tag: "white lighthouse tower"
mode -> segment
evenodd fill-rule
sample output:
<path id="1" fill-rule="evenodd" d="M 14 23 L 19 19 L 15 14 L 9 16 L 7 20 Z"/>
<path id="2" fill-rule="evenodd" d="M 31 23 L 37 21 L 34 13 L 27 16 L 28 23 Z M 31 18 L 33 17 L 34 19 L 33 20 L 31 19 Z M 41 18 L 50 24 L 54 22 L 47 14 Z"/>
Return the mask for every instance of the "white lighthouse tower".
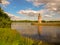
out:
<path id="1" fill-rule="evenodd" d="M 41 23 L 41 19 L 42 21 L 41 16 L 39 12 L 38 19 L 38 23 Z"/>

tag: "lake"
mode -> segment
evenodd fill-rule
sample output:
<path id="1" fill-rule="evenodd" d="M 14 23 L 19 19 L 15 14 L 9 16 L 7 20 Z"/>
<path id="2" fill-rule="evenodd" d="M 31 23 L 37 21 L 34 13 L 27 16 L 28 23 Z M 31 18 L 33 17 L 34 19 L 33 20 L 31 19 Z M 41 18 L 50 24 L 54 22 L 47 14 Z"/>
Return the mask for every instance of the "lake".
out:
<path id="1" fill-rule="evenodd" d="M 60 42 L 60 26 L 42 26 L 38 25 L 40 26 L 36 25 L 31 25 L 31 23 L 27 23 L 17 22 L 13 22 L 11 25 L 12 30 L 13 29 L 16 29 L 22 36 L 31 38 L 32 39 L 37 40 L 41 40 L 49 42 Z"/>

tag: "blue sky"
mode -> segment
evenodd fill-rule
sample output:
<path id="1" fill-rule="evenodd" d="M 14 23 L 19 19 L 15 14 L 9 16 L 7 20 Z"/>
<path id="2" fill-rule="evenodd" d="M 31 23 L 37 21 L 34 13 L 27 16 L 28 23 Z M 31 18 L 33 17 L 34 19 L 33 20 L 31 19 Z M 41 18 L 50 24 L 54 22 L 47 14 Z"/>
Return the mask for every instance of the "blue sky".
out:
<path id="1" fill-rule="evenodd" d="M 3 0 L 2 4 L 1 5 L 1 6 L 6 13 L 10 16 L 11 15 L 15 16 L 10 18 L 14 19 L 19 20 L 20 20 L 24 19 L 22 20 L 27 20 L 25 19 L 30 20 L 37 20 L 37 16 L 39 16 L 37 14 L 38 12 L 41 13 L 42 19 L 45 20 L 59 20 L 60 19 L 60 15 L 59 14 L 55 12 L 49 11 L 45 8 L 46 4 L 42 4 L 30 1 L 31 0 L 7 0 L 5 1 Z M 5 3 L 4 4 L 4 2 L 5 2 Z M 55 8 L 54 7 L 54 9 L 55 9 Z M 31 12 L 32 12 L 32 13 L 31 14 Z"/>

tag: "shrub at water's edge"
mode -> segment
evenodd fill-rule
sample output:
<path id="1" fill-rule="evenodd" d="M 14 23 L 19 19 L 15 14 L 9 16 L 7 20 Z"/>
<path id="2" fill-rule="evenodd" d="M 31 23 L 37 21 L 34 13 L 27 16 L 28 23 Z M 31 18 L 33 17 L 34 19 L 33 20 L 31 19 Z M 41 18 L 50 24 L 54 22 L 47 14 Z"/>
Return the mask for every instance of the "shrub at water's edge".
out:
<path id="1" fill-rule="evenodd" d="M 4 12 L 0 6 L 0 28 L 5 28 L 6 27 L 10 28 L 11 22 L 10 17 L 5 13 Z"/>

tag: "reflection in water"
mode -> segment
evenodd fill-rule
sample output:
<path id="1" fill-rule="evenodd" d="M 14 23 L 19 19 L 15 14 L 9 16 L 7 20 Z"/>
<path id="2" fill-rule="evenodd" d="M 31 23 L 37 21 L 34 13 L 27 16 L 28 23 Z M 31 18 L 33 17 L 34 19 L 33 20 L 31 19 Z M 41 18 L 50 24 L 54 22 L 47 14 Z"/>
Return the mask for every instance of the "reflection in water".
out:
<path id="1" fill-rule="evenodd" d="M 17 22 L 19 23 L 16 22 L 14 23 L 12 23 L 11 26 L 12 29 L 16 29 L 19 33 L 20 32 L 21 35 L 27 37 L 34 39 L 40 40 L 38 39 L 44 40 L 50 42 L 48 41 L 53 42 L 60 42 L 60 27 L 58 26 L 41 26 L 37 25 L 39 26 L 31 25 L 31 23 L 21 23 Z"/>
<path id="2" fill-rule="evenodd" d="M 38 25 L 38 32 L 39 38 L 41 36 L 42 30 L 42 26 Z"/>

